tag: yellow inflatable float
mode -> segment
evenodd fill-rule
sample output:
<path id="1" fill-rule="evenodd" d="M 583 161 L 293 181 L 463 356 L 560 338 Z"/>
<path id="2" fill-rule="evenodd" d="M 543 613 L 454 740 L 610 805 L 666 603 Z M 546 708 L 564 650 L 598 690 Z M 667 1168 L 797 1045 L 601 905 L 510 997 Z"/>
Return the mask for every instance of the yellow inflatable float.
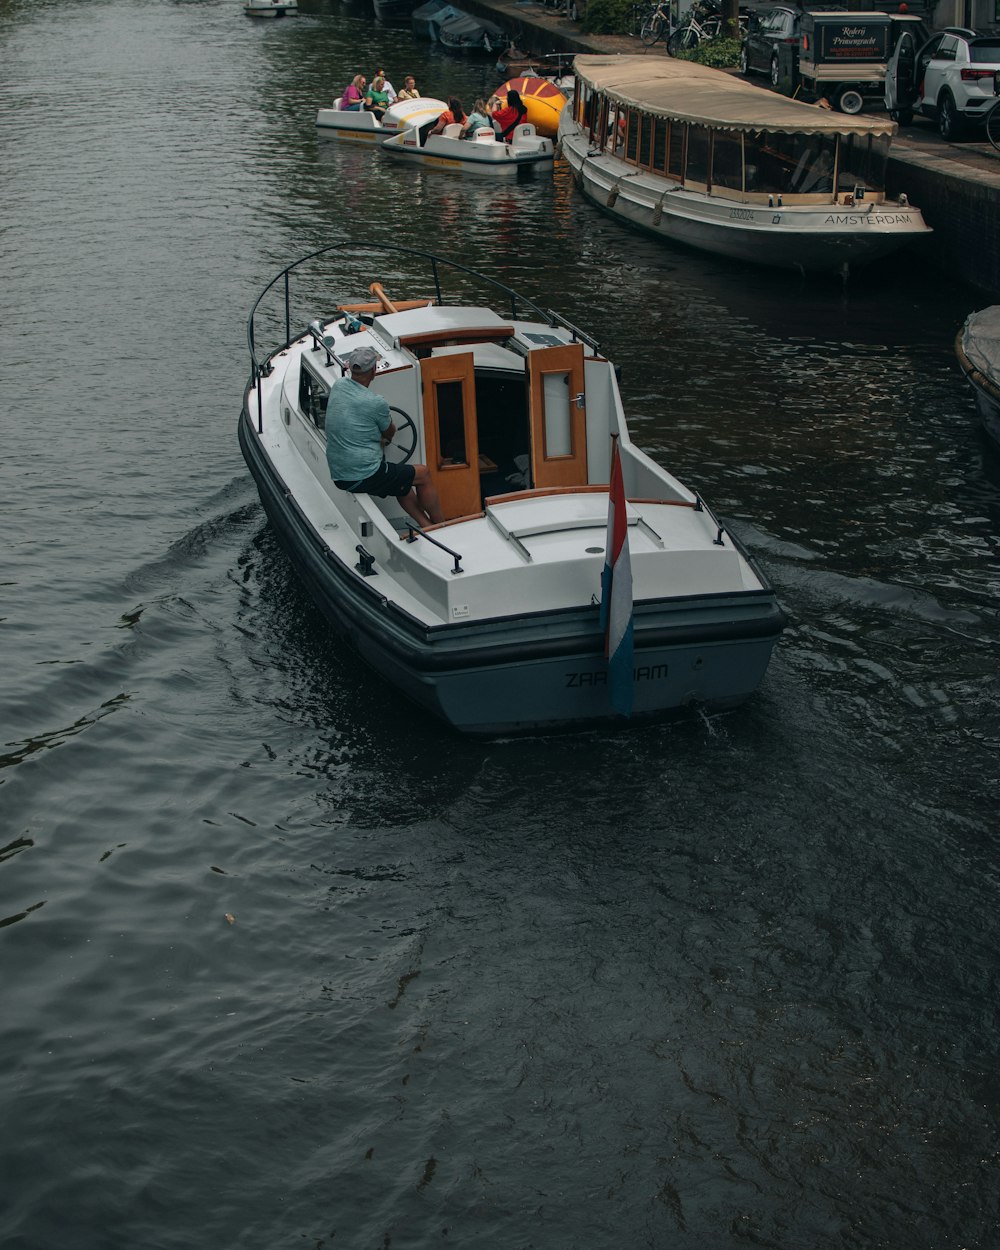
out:
<path id="1" fill-rule="evenodd" d="M 494 94 L 504 100 L 511 89 L 517 91 L 527 110 L 526 121 L 533 124 L 538 135 L 553 138 L 557 136 L 560 113 L 567 101 L 565 96 L 551 81 L 538 77 L 514 77 L 505 82 Z"/>

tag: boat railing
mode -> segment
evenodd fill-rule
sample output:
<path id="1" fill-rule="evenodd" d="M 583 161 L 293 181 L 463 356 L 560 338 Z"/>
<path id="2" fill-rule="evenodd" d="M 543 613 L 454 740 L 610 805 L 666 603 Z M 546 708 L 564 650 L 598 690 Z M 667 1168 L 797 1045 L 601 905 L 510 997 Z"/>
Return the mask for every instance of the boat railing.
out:
<path id="1" fill-rule="evenodd" d="M 421 538 L 442 550 L 452 557 L 454 562 L 451 574 L 458 574 L 464 571 L 461 565 L 462 556 L 444 544 L 432 537 L 419 527 L 409 522 L 407 524 L 408 533 L 406 541 L 411 543 Z"/>
<path id="2" fill-rule="evenodd" d="M 723 534 L 726 532 L 724 527 L 719 521 L 709 506 L 705 503 L 700 494 L 696 492 L 694 507 L 695 511 L 701 511 L 705 512 L 716 527 L 717 531 L 716 537 L 713 541 L 714 545 L 724 546 Z"/>
<path id="3" fill-rule="evenodd" d="M 512 318 L 534 317 L 550 326 L 563 328 L 595 353 L 600 353 L 597 341 L 559 314 L 536 303 L 495 278 L 460 263 L 423 250 L 392 244 L 379 245 L 370 249 L 359 248 L 356 243 L 347 241 L 323 247 L 300 258 L 280 271 L 259 294 L 251 309 L 247 325 L 248 344 L 251 357 L 253 381 L 270 373 L 269 357 L 276 351 L 288 347 L 293 340 L 291 276 L 309 263 L 337 252 L 350 252 L 353 258 L 361 258 L 370 252 L 374 261 L 385 255 L 417 257 L 429 262 L 436 300 L 439 304 L 443 302 L 442 271 L 447 270 L 466 275 L 502 294 L 509 303 Z M 276 288 L 280 289 L 283 301 L 284 339 L 282 344 L 258 355 L 257 332 L 257 319 L 265 300 Z"/>

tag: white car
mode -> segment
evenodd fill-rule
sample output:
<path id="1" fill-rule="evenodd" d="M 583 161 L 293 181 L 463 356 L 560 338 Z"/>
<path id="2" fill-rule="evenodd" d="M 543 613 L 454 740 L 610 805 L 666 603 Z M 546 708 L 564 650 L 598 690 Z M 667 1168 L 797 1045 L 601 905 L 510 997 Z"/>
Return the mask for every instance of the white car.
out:
<path id="1" fill-rule="evenodd" d="M 885 82 L 885 103 L 891 117 L 902 125 L 908 124 L 917 111 L 937 122 L 940 133 L 947 140 L 957 140 L 971 127 L 982 125 L 985 116 L 1000 94 L 1000 34 L 979 34 L 966 28 L 948 28 L 935 33 L 919 47 L 910 31 L 903 33 L 888 65 Z"/>

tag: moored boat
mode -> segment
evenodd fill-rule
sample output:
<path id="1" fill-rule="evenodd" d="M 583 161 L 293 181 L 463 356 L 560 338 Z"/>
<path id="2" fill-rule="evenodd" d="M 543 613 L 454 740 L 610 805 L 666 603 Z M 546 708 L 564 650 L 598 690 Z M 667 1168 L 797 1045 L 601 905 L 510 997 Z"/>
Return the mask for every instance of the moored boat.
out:
<path id="1" fill-rule="evenodd" d="M 995 449 L 1000 452 L 1000 305 L 995 305 L 969 315 L 956 339 L 956 352 L 961 368 L 972 389 L 977 410 L 984 429 Z"/>
<path id="2" fill-rule="evenodd" d="M 380 122 L 374 114 L 365 110 L 342 110 L 338 100 L 332 107 L 318 109 L 316 124 L 319 135 L 324 138 L 371 143 L 380 142 L 407 129 L 428 126 L 435 121 L 447 107 L 444 101 L 422 97 L 415 100 L 398 100 L 388 107 Z"/>
<path id="3" fill-rule="evenodd" d="M 256 18 L 278 18 L 291 15 L 296 15 L 298 11 L 297 0 L 246 0 L 243 7 L 244 13 L 248 16 Z"/>
<path id="4" fill-rule="evenodd" d="M 628 614 L 632 661 L 618 673 L 638 720 L 696 705 L 715 711 L 734 707 L 751 695 L 762 680 L 785 618 L 762 571 L 702 500 L 631 443 L 614 367 L 585 332 L 485 275 L 414 249 L 340 244 L 321 249 L 277 274 L 255 303 L 247 326 L 252 365 L 239 424 L 239 442 L 275 532 L 331 623 L 376 670 L 424 708 L 463 732 L 484 735 L 593 724 L 621 712 L 622 687 L 610 685 L 601 600 L 609 527 L 609 482 L 617 460 L 615 548 L 623 571 L 622 549 L 631 555 L 631 594 L 613 601 Z M 340 489 L 330 480 L 325 451 L 328 396 L 344 382 L 349 356 L 357 346 L 371 348 L 378 363 L 370 388 L 387 402 L 397 434 L 384 453 L 388 460 L 426 464 L 445 520 L 418 530 L 398 501 Z M 363 283 L 372 294 L 358 302 L 315 295 L 333 271 L 355 293 Z M 417 299 L 399 303 L 370 277 L 389 268 Z M 298 291 L 325 315 L 295 331 Z M 257 346 L 268 324 L 276 341 L 272 351 Z M 444 284 L 452 279 L 463 295 L 448 303 Z M 615 596 L 629 586 L 615 571 Z"/>
<path id="5" fill-rule="evenodd" d="M 411 16 L 411 25 L 415 37 L 437 41 L 441 23 L 459 14 L 460 11 L 445 0 L 428 0 L 413 10 Z"/>
<path id="6" fill-rule="evenodd" d="M 509 176 L 517 174 L 519 170 L 538 168 L 552 170 L 554 163 L 554 145 L 551 139 L 539 136 L 530 122 L 516 126 L 508 141 L 499 140 L 491 128 L 482 128 L 468 138 L 462 138 L 462 126 L 452 122 L 439 134 L 427 134 L 427 128 L 410 127 L 383 141 L 381 147 L 386 154 L 403 159 L 413 165 L 465 174 L 483 174 L 491 176 Z"/>
<path id="7" fill-rule="evenodd" d="M 848 272 L 850 267 L 881 257 L 931 232 L 904 194 L 891 201 L 885 194 L 885 168 L 895 124 L 885 120 L 847 116 L 767 92 L 714 69 L 672 58 L 579 56 L 574 61 L 575 89 L 572 107 L 562 110 L 559 133 L 562 151 L 582 192 L 600 208 L 657 236 L 744 261 L 799 270 Z"/>
<path id="8" fill-rule="evenodd" d="M 442 46 L 452 51 L 468 54 L 485 54 L 494 53 L 505 42 L 502 28 L 492 21 L 459 11 L 437 23 L 437 37 Z"/>

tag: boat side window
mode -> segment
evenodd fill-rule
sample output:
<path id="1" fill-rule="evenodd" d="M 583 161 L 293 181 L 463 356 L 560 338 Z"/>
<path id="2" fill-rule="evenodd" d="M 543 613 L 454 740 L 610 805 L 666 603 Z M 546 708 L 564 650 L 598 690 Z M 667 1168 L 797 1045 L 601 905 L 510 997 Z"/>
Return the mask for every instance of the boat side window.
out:
<path id="1" fill-rule="evenodd" d="M 711 131 L 706 127 L 695 125 L 688 125 L 687 154 L 685 169 L 685 183 L 709 184 Z"/>
<path id="2" fill-rule="evenodd" d="M 326 407 L 329 394 L 329 387 L 303 364 L 300 371 L 298 400 L 300 411 L 317 429 L 325 430 Z"/>
<path id="3" fill-rule="evenodd" d="M 888 136 L 875 137 L 852 135 L 842 136 L 840 141 L 837 184 L 839 192 L 852 192 L 856 186 L 864 186 L 868 192 L 883 192 L 885 185 L 885 175 L 890 141 Z"/>
<path id="4" fill-rule="evenodd" d="M 668 174 L 682 180 L 684 175 L 686 138 L 688 128 L 686 124 L 673 121 L 670 126 L 667 170 Z"/>
<path id="5" fill-rule="evenodd" d="M 738 132 L 727 132 L 719 131 L 714 134 L 712 154 L 712 175 L 711 179 L 713 187 L 720 187 L 735 190 L 743 190 L 743 168 L 742 135 Z"/>
<path id="6" fill-rule="evenodd" d="M 655 128 L 652 143 L 651 166 L 652 170 L 661 174 L 666 172 L 667 152 L 669 140 L 670 122 L 658 117 L 655 121 Z"/>
<path id="7" fill-rule="evenodd" d="M 637 152 L 637 164 L 647 170 L 651 164 L 652 142 L 654 131 L 654 119 L 646 114 L 639 114 L 640 129 Z"/>
<path id="8" fill-rule="evenodd" d="M 625 149 L 624 156 L 625 160 L 634 164 L 638 163 L 639 142 L 643 123 L 642 114 L 631 109 L 626 115 Z"/>
<path id="9" fill-rule="evenodd" d="M 599 109 L 596 128 L 594 133 L 594 137 L 598 145 L 603 148 L 606 141 L 609 118 L 609 103 L 607 99 L 603 97 L 600 100 Z"/>
<path id="10" fill-rule="evenodd" d="M 461 380 L 445 380 L 434 383 L 436 399 L 435 410 L 438 426 L 438 445 L 440 452 L 438 468 L 455 465 L 467 465 L 468 461 L 466 449 L 463 388 Z"/>
<path id="11" fill-rule="evenodd" d="M 833 194 L 833 176 L 836 154 L 836 136 L 800 136 L 797 146 L 800 154 L 789 184 L 789 192 L 801 194 Z"/>
<path id="12" fill-rule="evenodd" d="M 803 141 L 803 136 L 772 132 L 756 132 L 745 136 L 745 156 L 747 172 L 746 189 L 757 193 L 778 194 L 791 191 L 793 179 L 801 156 L 800 146 Z"/>

